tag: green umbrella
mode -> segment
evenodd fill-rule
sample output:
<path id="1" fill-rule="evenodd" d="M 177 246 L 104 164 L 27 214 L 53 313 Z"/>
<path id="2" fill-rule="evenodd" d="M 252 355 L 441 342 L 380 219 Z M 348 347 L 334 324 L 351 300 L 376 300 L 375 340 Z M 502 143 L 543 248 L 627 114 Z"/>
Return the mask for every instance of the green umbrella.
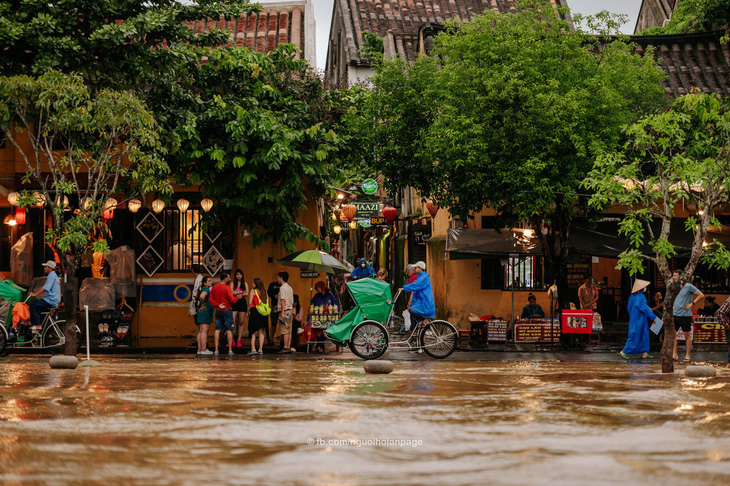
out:
<path id="1" fill-rule="evenodd" d="M 304 270 L 333 274 L 347 274 L 351 272 L 341 264 L 339 260 L 325 252 L 317 250 L 306 250 L 293 253 L 278 260 L 282 265 L 294 267 Z"/>

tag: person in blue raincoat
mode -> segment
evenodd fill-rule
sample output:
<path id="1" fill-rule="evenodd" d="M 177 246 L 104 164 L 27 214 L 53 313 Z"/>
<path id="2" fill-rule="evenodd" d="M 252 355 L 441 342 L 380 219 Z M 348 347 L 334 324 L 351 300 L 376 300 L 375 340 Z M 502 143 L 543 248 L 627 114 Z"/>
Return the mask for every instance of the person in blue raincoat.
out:
<path id="1" fill-rule="evenodd" d="M 625 347 L 618 354 L 625 359 L 629 358 L 628 354 L 642 354 L 641 358 L 652 358 L 648 353 L 650 345 L 649 327 L 646 320 L 654 321 L 657 317 L 649 306 L 644 291 L 649 286 L 650 282 L 641 279 L 637 279 L 634 284 L 627 308 L 630 317 L 628 338 Z"/>
<path id="2" fill-rule="evenodd" d="M 374 269 L 370 266 L 368 264 L 365 258 L 361 258 L 357 268 L 351 272 L 351 276 L 352 280 L 354 280 L 373 277 L 376 273 Z"/>
<path id="3" fill-rule="evenodd" d="M 410 309 L 411 325 L 411 330 L 418 324 L 422 322 L 427 318 L 435 318 L 435 303 L 429 275 L 425 272 L 426 266 L 422 260 L 415 264 L 415 270 L 417 278 L 413 283 L 404 285 L 400 290 L 413 293 Z"/>

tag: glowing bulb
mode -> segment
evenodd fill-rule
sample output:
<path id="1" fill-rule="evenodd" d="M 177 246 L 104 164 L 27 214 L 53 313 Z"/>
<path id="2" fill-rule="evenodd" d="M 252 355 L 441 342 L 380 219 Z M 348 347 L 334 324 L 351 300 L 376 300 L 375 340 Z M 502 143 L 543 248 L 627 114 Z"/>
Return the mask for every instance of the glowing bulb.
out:
<path id="1" fill-rule="evenodd" d="M 341 232 L 341 226 L 337 225 L 335 225 L 333 229 L 334 233 L 337 235 L 339 235 Z"/>

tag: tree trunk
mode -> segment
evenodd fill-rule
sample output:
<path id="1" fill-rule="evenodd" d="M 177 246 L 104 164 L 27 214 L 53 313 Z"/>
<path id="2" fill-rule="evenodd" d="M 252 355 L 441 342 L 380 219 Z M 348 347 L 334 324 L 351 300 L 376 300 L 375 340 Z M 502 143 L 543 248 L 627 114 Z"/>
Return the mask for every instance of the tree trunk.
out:
<path id="1" fill-rule="evenodd" d="M 673 305 L 679 290 L 682 287 L 676 283 L 669 277 L 664 300 L 663 326 L 664 330 L 664 339 L 661 351 L 661 363 L 662 373 L 674 373 L 673 347 L 676 335 L 673 312 Z"/>
<path id="2" fill-rule="evenodd" d="M 75 264 L 66 265 L 66 276 L 64 280 L 63 293 L 65 325 L 64 331 L 65 339 L 65 344 L 63 353 L 66 355 L 77 355 L 78 343 L 76 316 L 75 295 L 76 291 L 75 278 Z"/>

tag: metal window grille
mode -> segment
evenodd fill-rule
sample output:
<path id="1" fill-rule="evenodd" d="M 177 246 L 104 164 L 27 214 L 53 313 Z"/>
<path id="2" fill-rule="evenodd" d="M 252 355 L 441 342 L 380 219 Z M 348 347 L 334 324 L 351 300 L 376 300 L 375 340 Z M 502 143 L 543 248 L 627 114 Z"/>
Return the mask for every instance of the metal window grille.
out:
<path id="1" fill-rule="evenodd" d="M 164 230 L 163 235 L 164 247 L 162 256 L 164 260 L 164 271 L 188 271 L 195 265 L 200 265 L 203 257 L 203 234 L 200 227 L 200 211 L 192 209 L 182 213 L 176 209 L 164 209 Z"/>

